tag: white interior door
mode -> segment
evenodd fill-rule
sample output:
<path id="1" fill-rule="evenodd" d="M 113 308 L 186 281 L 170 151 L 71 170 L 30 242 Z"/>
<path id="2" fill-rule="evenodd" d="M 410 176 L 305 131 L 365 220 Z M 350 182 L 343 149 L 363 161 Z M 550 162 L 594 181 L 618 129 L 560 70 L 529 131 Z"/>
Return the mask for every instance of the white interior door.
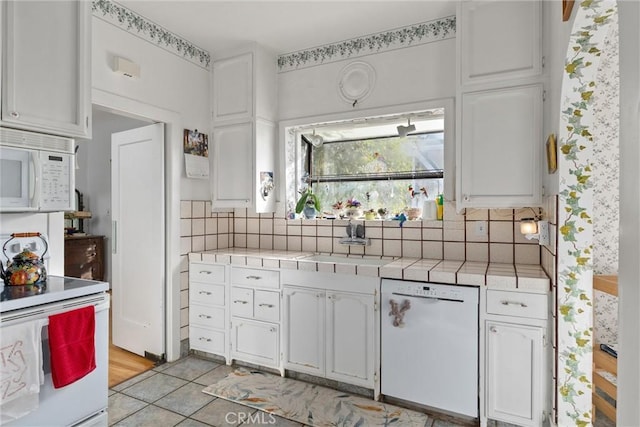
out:
<path id="1" fill-rule="evenodd" d="M 165 249 L 164 156 L 164 123 L 152 125 L 112 134 L 111 141 L 112 217 L 113 224 L 112 236 L 112 339 L 114 345 L 143 356 L 162 356 L 165 352 L 165 324 L 164 320 L 165 288 Z"/>

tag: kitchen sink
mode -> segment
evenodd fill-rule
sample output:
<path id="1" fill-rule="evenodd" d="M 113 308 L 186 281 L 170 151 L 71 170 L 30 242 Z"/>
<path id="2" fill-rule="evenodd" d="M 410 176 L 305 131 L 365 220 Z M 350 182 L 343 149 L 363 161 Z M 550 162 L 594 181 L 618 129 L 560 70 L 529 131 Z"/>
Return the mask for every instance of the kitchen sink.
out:
<path id="1" fill-rule="evenodd" d="M 320 262 L 329 263 L 346 264 L 361 265 L 382 266 L 389 263 L 393 261 L 392 259 L 366 258 L 353 257 L 349 257 L 330 255 L 313 255 L 299 259 L 299 261 L 305 261 Z"/>

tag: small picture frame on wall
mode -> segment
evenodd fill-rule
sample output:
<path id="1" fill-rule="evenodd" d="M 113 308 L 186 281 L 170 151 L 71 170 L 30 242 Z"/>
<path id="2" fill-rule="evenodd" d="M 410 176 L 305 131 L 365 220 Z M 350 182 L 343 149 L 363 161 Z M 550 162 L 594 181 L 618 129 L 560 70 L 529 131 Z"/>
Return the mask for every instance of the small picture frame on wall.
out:
<path id="1" fill-rule="evenodd" d="M 555 134 L 550 134 L 546 142 L 546 149 L 547 159 L 548 173 L 551 174 L 555 173 L 557 169 L 557 146 L 556 141 Z"/>

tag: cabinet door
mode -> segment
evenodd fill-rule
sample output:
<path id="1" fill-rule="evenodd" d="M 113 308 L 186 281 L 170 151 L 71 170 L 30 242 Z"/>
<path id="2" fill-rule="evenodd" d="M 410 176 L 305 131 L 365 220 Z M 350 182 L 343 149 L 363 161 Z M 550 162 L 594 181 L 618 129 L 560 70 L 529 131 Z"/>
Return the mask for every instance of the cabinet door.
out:
<path id="1" fill-rule="evenodd" d="M 239 123 L 221 126 L 214 126 L 213 135 L 213 144 L 212 205 L 218 208 L 246 208 L 252 206 L 253 190 L 253 173 L 254 168 L 253 157 L 253 131 L 251 122 Z"/>
<path id="2" fill-rule="evenodd" d="M 232 318 L 232 358 L 245 361 L 257 363 L 265 366 L 274 367 L 278 366 L 279 356 L 279 327 L 275 324 L 253 321 L 245 319 Z"/>
<path id="3" fill-rule="evenodd" d="M 537 0 L 521 1 L 475 1 L 465 1 L 460 4 L 458 27 L 461 84 L 467 84 L 535 76 L 542 73 L 542 1 Z"/>
<path id="4" fill-rule="evenodd" d="M 86 1 L 2 1 L 2 103 L 1 114 L 2 123 L 13 127 L 67 136 L 89 137 L 90 86 L 91 3 Z"/>
<path id="5" fill-rule="evenodd" d="M 543 328 L 487 321 L 486 328 L 486 378 L 487 414 L 488 418 L 524 426 L 539 426 L 542 422 L 542 399 L 543 393 L 541 379 L 543 375 L 543 341 L 544 337 Z"/>
<path id="6" fill-rule="evenodd" d="M 283 291 L 284 303 L 285 350 L 284 352 L 285 368 L 317 375 L 324 376 L 325 369 L 324 362 L 324 350 L 325 346 L 324 333 L 325 303 L 325 291 L 313 289 L 285 287 Z"/>
<path id="7" fill-rule="evenodd" d="M 466 93 L 462 95 L 462 129 L 459 141 L 457 171 L 459 175 L 457 193 L 458 208 L 470 207 L 477 208 L 504 208 L 540 206 L 542 202 L 542 155 L 544 146 L 541 135 L 542 125 L 542 85 L 532 85 L 485 91 Z"/>
<path id="8" fill-rule="evenodd" d="M 248 119 L 253 116 L 253 53 L 246 53 L 241 55 L 214 61 L 213 66 L 213 118 L 214 122 L 222 120 Z"/>
<path id="9" fill-rule="evenodd" d="M 374 362 L 374 297 L 369 295 L 335 292 L 328 292 L 326 302 L 326 377 L 352 384 L 373 387 Z"/>

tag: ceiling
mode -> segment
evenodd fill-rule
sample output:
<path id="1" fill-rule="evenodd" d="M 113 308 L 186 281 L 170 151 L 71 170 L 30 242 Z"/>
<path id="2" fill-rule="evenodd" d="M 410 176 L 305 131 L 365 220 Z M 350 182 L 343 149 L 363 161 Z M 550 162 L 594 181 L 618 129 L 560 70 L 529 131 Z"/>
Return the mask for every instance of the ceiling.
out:
<path id="1" fill-rule="evenodd" d="M 283 54 L 427 21 L 455 14 L 456 1 L 416 0 L 412 1 L 394 0 L 381 1 L 299 0 L 280 1 L 262 0 L 242 0 L 228 1 L 212 0 L 184 1 L 166 0 L 117 0 L 115 1 L 208 51 L 215 57 L 217 52 L 228 49 L 234 49 L 244 44 L 254 41 L 278 54 Z"/>

